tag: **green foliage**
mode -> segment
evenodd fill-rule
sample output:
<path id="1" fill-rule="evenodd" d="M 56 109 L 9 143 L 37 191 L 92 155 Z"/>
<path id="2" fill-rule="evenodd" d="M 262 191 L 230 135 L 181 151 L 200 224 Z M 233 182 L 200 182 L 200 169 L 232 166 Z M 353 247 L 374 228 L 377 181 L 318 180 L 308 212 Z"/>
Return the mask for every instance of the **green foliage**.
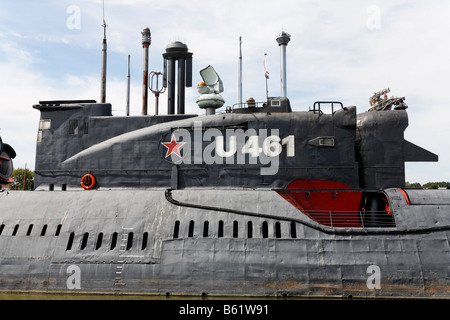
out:
<path id="1" fill-rule="evenodd" d="M 27 169 L 18 168 L 13 171 L 12 178 L 14 179 L 14 183 L 11 187 L 12 190 L 33 190 L 34 188 L 34 172 L 31 171 Z M 24 174 L 25 176 L 25 189 L 24 186 Z"/>
<path id="2" fill-rule="evenodd" d="M 426 189 L 431 189 L 446 188 L 450 186 L 450 183 L 448 182 L 444 182 L 444 181 L 442 182 L 429 182 L 423 185 L 423 188 Z"/>
<path id="3" fill-rule="evenodd" d="M 405 183 L 405 188 L 412 189 L 420 189 L 422 188 L 421 184 L 417 182 L 413 183 L 411 183 L 407 181 Z"/>
<path id="4" fill-rule="evenodd" d="M 405 184 L 405 188 L 415 188 L 430 189 L 449 188 L 450 188 L 450 182 L 444 182 L 446 181 L 438 182 L 428 182 L 422 185 L 421 184 L 417 182 L 413 183 L 406 181 Z"/>

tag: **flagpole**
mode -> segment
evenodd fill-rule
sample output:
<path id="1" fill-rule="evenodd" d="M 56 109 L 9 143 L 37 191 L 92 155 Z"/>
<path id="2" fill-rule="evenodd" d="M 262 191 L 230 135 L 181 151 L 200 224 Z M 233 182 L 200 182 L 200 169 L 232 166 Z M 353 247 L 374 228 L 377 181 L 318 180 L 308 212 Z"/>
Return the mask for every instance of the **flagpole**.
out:
<path id="1" fill-rule="evenodd" d="M 265 75 L 266 91 L 266 100 L 268 100 L 268 82 L 269 74 L 267 70 L 266 63 L 267 52 L 266 54 L 265 52 L 264 57 L 264 63 Z"/>
<path id="2" fill-rule="evenodd" d="M 241 35 L 239 38 L 239 70 L 238 89 L 238 96 L 239 108 L 243 107 L 242 94 L 242 44 Z"/>

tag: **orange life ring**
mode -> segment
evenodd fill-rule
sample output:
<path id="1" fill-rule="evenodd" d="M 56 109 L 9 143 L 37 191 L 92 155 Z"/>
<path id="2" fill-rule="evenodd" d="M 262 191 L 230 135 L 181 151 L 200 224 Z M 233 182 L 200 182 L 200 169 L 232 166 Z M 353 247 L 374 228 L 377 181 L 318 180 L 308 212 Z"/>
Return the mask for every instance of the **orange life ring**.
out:
<path id="1" fill-rule="evenodd" d="M 81 186 L 86 190 L 89 190 L 93 188 L 95 184 L 95 179 L 93 175 L 91 174 L 87 174 L 83 176 L 80 181 Z"/>

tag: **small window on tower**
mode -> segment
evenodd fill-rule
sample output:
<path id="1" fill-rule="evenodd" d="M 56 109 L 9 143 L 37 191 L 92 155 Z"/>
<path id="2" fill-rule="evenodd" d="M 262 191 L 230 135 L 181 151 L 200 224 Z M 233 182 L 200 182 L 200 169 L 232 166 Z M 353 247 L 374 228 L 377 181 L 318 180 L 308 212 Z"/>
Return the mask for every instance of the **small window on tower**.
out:
<path id="1" fill-rule="evenodd" d="M 271 106 L 274 107 L 280 107 L 281 105 L 281 101 L 279 100 L 272 100 L 271 102 Z"/>
<path id="2" fill-rule="evenodd" d="M 51 127 L 51 120 L 47 119 L 42 119 L 44 120 L 40 120 L 39 125 L 39 130 L 50 129 Z"/>
<path id="3" fill-rule="evenodd" d="M 69 134 L 77 135 L 78 133 L 78 120 L 70 120 L 69 123 Z"/>
<path id="4" fill-rule="evenodd" d="M 89 132 L 88 120 L 86 119 L 83 124 L 83 130 L 84 134 L 88 134 Z"/>

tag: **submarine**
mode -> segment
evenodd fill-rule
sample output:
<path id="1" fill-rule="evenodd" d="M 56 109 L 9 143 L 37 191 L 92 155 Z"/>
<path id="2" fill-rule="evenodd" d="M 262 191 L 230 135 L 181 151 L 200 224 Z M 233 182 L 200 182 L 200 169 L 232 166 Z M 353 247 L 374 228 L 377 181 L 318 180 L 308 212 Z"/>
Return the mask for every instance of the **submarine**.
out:
<path id="1" fill-rule="evenodd" d="M 404 139 L 408 118 L 405 97 L 388 97 L 389 89 L 375 92 L 366 111 L 358 112 L 357 106 L 344 106 L 340 101 L 319 101 L 301 111 L 293 111 L 286 93 L 285 51 L 291 35 L 283 32 L 276 38 L 282 55 L 282 93 L 280 97 L 269 97 L 262 104 L 251 101 L 218 111 L 224 105 L 222 80 L 211 65 L 199 71 L 203 81 L 198 86 L 197 105 L 205 111 L 202 115 L 184 113 L 184 88 L 192 86 L 192 55 L 185 44 L 178 42 L 169 44 L 164 55 L 164 84 L 168 97 L 167 115 L 113 116 L 111 103 L 89 100 L 40 101 L 32 107 L 40 113 L 36 146 L 34 192 L 15 191 L 4 188 L 0 191 L 0 291 L 83 294 L 129 294 L 169 296 L 306 297 L 403 298 L 450 298 L 449 282 L 450 262 L 450 190 L 405 189 L 405 161 L 438 161 L 437 155 Z M 10 180 L 15 152 L 9 144 L 1 143 L 0 176 L 3 184 Z"/>

